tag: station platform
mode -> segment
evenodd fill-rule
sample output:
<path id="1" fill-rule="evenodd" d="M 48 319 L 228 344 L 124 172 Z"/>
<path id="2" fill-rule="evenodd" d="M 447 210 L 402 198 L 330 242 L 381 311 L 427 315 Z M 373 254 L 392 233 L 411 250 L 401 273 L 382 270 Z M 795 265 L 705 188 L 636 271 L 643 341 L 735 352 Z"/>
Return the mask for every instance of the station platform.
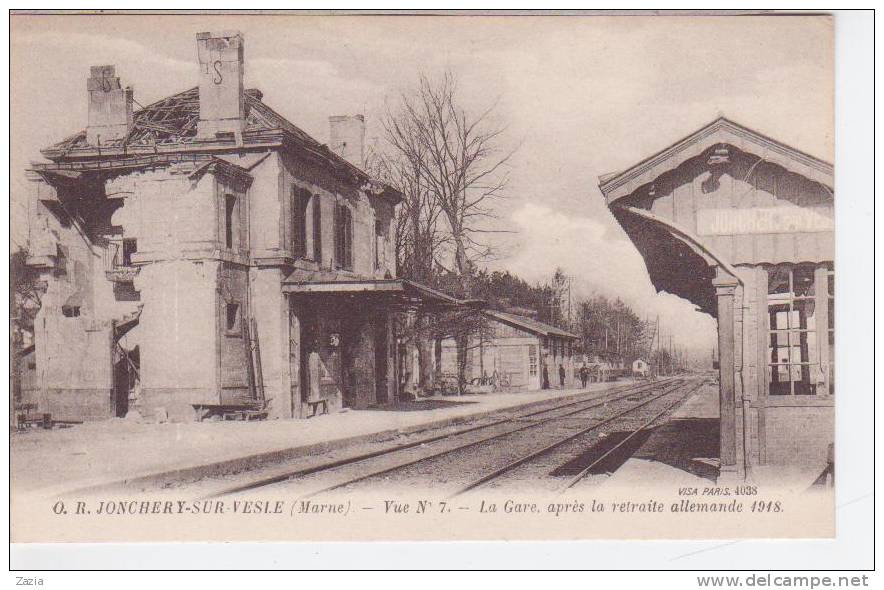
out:
<path id="1" fill-rule="evenodd" d="M 719 392 L 717 385 L 707 383 L 664 422 L 653 429 L 645 441 L 615 470 L 600 484 L 607 487 L 637 489 L 662 486 L 670 488 L 715 486 L 718 479 L 719 467 Z M 821 464 L 812 466 L 791 466 L 777 465 L 755 466 L 751 468 L 749 478 L 740 482 L 778 489 L 785 492 L 799 492 L 809 490 L 826 465 Z"/>
<path id="2" fill-rule="evenodd" d="M 516 409 L 589 392 L 601 394 L 611 388 L 632 384 L 631 378 L 615 382 L 588 384 L 586 389 L 555 389 L 525 392 L 474 394 L 425 398 L 393 406 L 362 410 L 349 410 L 303 419 L 177 423 L 144 423 L 123 419 L 86 423 L 63 429 L 45 430 L 32 429 L 11 436 L 11 479 L 15 493 L 50 495 L 82 490 L 91 491 L 115 487 L 122 483 L 158 487 L 181 480 L 196 479 L 250 468 L 363 443 L 390 440 L 400 436 L 485 418 Z"/>

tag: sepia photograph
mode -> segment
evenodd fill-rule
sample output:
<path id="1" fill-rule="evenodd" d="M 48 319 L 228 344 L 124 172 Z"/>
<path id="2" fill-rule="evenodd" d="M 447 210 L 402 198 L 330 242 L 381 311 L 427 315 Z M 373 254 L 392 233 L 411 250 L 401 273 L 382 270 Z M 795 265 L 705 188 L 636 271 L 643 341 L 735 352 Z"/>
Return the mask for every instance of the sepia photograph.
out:
<path id="1" fill-rule="evenodd" d="M 836 238 L 835 191 L 835 26 L 832 14 L 272 13 L 58 13 L 14 11 L 10 16 L 10 535 L 13 543 L 670 539 L 834 539 L 836 532 L 836 399 L 873 393 L 844 390 L 836 377 L 836 312 Z"/>

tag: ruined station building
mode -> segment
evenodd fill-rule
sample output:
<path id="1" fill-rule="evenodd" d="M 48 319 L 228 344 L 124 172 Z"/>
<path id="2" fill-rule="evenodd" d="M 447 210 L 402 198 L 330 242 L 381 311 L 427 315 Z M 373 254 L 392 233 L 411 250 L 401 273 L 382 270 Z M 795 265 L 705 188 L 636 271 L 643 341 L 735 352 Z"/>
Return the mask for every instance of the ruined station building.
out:
<path id="1" fill-rule="evenodd" d="M 237 410 L 272 417 L 298 417 L 348 406 L 358 408 L 391 400 L 395 396 L 396 368 L 391 316 L 403 306 L 448 301 L 444 295 L 396 278 L 393 211 L 401 196 L 389 186 L 374 181 L 361 169 L 365 126 L 362 115 L 330 117 L 330 145 L 323 145 L 265 105 L 260 90 L 244 89 L 244 38 L 239 32 L 197 34 L 198 86 L 133 112 L 133 90 L 122 85 L 113 65 L 92 67 L 83 99 L 89 101 L 87 129 L 41 152 L 51 162 L 31 165 L 29 266 L 40 271 L 44 291 L 35 325 L 36 384 L 31 402 L 57 419 L 85 420 L 137 414 L 150 419 L 190 420 Z"/>
<path id="2" fill-rule="evenodd" d="M 611 211 L 642 254 L 656 289 L 679 295 L 718 320 L 720 411 L 720 472 L 722 479 L 751 477 L 753 470 L 783 471 L 787 467 L 820 471 L 831 457 L 834 434 L 835 361 L 834 356 L 834 182 L 832 165 L 727 119 L 719 118 L 678 142 L 619 173 L 602 176 L 599 185 Z"/>

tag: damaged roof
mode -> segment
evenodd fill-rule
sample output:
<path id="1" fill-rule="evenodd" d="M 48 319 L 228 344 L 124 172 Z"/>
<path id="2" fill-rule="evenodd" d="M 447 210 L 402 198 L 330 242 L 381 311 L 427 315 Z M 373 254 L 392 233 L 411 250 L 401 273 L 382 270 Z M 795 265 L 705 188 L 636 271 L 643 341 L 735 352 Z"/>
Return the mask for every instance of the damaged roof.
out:
<path id="1" fill-rule="evenodd" d="M 155 154 L 197 150 L 210 144 L 227 143 L 236 148 L 233 139 L 204 140 L 196 138 L 199 118 L 199 88 L 195 87 L 154 102 L 134 112 L 134 126 L 124 138 L 103 142 L 101 146 L 89 145 L 85 129 L 40 151 L 45 157 L 57 163 L 77 159 L 116 156 L 130 157 L 140 154 Z M 263 93 L 257 89 L 245 89 L 244 94 L 245 100 L 246 124 L 243 135 L 243 147 L 268 147 L 283 142 L 294 147 L 309 158 L 329 166 L 336 171 L 346 173 L 360 182 L 371 181 L 367 174 L 309 135 L 263 102 Z M 398 192 L 385 185 L 378 190 L 399 198 Z"/>
<path id="2" fill-rule="evenodd" d="M 157 101 L 134 112 L 134 127 L 125 138 L 103 142 L 101 147 L 142 146 L 150 146 L 186 142 L 196 138 L 199 116 L 199 88 L 195 87 Z M 246 132 L 284 130 L 306 143 L 318 148 L 322 145 L 306 133 L 262 102 L 263 94 L 259 89 L 248 89 L 244 91 L 246 112 Z M 75 149 L 94 147 L 87 143 L 85 129 L 41 151 L 45 155 L 51 159 L 63 156 Z"/>

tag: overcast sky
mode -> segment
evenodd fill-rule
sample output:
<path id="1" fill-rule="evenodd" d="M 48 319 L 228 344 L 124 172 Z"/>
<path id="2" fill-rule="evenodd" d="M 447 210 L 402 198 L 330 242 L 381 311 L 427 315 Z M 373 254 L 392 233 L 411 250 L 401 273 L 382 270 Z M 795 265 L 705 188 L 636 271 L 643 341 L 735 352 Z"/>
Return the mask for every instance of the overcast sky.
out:
<path id="1" fill-rule="evenodd" d="M 495 121 L 508 127 L 502 148 L 519 147 L 513 160 L 507 202 L 499 208 L 501 224 L 519 233 L 498 238 L 501 258 L 492 264 L 533 280 L 546 279 L 558 265 L 573 276 L 576 294 L 599 292 L 624 298 L 646 317 L 658 315 L 679 343 L 708 351 L 714 340 L 714 321 L 674 296 L 654 293 L 640 256 L 608 212 L 597 186 L 599 174 L 625 169 L 722 115 L 827 161 L 833 160 L 832 22 L 826 17 L 481 17 L 159 16 L 155 17 L 13 16 L 11 101 L 13 206 L 26 162 L 39 158 L 38 149 L 85 128 L 89 65 L 115 64 L 124 84 L 134 86 L 136 100 L 142 105 L 196 85 L 196 32 L 239 29 L 245 36 L 246 86 L 261 88 L 265 102 L 320 141 L 328 141 L 328 115 L 365 113 L 370 137 L 378 135 L 378 118 L 399 92 L 413 86 L 421 70 L 431 76 L 450 68 L 458 77 L 462 103 L 476 112 L 496 101 Z M 24 240 L 23 225 L 13 220 L 13 241 Z"/>

